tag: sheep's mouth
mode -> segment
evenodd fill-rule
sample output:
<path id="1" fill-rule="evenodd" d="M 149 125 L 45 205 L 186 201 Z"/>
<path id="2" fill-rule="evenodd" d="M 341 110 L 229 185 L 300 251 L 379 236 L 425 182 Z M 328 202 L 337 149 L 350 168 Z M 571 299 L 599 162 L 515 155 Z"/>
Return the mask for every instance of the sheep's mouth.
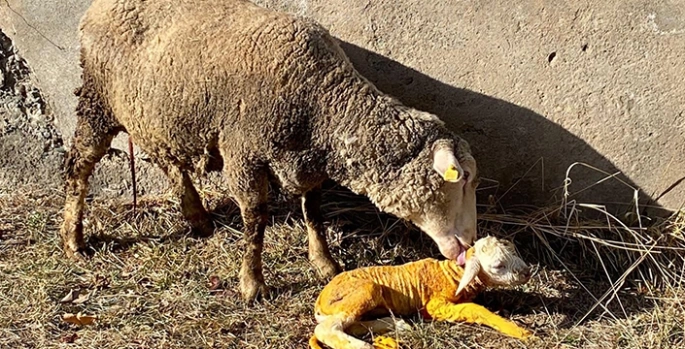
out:
<path id="1" fill-rule="evenodd" d="M 461 266 L 465 265 L 466 261 L 466 249 L 461 246 L 461 251 L 458 256 L 457 259 L 457 263 Z"/>
<path id="2" fill-rule="evenodd" d="M 438 246 L 442 255 L 446 258 L 452 260 L 456 261 L 459 265 L 463 266 L 465 264 L 467 248 L 461 243 L 456 235 L 450 234 L 443 237 L 438 237 L 434 239 Z"/>

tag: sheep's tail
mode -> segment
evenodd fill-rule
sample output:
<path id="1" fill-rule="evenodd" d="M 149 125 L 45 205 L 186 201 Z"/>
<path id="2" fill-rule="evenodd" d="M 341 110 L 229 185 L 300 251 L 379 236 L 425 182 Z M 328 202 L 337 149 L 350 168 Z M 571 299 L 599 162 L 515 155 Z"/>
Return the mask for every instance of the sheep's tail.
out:
<path id="1" fill-rule="evenodd" d="M 311 349 L 323 349 L 320 345 L 315 335 L 312 335 L 312 336 L 309 341 L 309 345 Z"/>
<path id="2" fill-rule="evenodd" d="M 137 207 L 137 191 L 136 174 L 135 167 L 134 152 L 132 139 L 130 135 L 128 137 L 129 161 L 129 163 L 132 180 L 133 211 L 134 215 Z"/>

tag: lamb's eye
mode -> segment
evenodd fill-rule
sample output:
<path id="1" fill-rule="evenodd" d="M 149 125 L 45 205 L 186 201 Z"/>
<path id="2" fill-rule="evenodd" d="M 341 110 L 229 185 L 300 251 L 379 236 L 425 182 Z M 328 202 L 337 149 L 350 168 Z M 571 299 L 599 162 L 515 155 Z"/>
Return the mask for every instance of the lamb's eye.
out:
<path id="1" fill-rule="evenodd" d="M 499 270 L 505 267 L 504 263 L 500 262 L 493 264 L 492 268 Z"/>

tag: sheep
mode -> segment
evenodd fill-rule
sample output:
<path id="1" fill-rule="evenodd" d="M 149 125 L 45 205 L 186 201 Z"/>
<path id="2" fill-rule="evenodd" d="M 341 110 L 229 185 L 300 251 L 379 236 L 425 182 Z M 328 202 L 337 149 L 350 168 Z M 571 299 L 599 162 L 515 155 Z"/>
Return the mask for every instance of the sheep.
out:
<path id="1" fill-rule="evenodd" d="M 397 347 L 397 343 L 390 337 L 376 336 L 374 346 L 352 336 L 364 334 L 369 328 L 373 332 L 387 332 L 393 330 L 393 316 L 406 316 L 418 313 L 424 318 L 440 321 L 475 323 L 489 326 L 509 336 L 524 340 L 531 338 L 532 333 L 507 320 L 472 302 L 473 298 L 488 286 L 512 286 L 527 283 L 531 277 L 531 268 L 519 257 L 513 244 L 508 240 L 487 236 L 476 241 L 466 254 L 466 265 L 462 267 L 452 260 L 438 260 L 429 258 L 397 266 L 376 266 L 356 269 L 338 274 L 323 289 L 316 300 L 314 313 L 318 324 L 309 342 L 311 348 L 321 348 L 319 341 L 333 349 L 390 348 Z M 372 319 L 361 321 L 363 317 Z"/>
<path id="2" fill-rule="evenodd" d="M 165 172 L 180 200 L 181 213 L 198 235 L 212 234 L 214 227 L 190 176 L 220 170 L 227 192 L 240 208 L 246 245 L 239 275 L 241 296 L 250 302 L 266 294 L 261 257 L 268 212 L 268 183 L 275 182 L 283 192 L 300 199 L 308 234 L 309 260 L 325 279 L 342 271 L 329 252 L 320 206 L 322 182 L 330 179 L 358 194 L 367 196 L 378 209 L 411 222 L 433 239 L 444 257 L 463 261 L 465 249 L 475 240 L 477 167 L 468 142 L 447 129 L 437 116 L 405 106 L 380 90 L 358 73 L 329 31 L 313 20 L 266 9 L 242 0 L 94 0 L 82 18 L 78 29 L 81 48 L 82 85 L 77 90 L 77 123 L 72 144 L 65 158 L 65 198 L 61 235 L 66 255 L 79 260 L 86 248 L 83 233 L 84 198 L 87 194 L 89 177 L 117 134 L 124 131 Z"/>

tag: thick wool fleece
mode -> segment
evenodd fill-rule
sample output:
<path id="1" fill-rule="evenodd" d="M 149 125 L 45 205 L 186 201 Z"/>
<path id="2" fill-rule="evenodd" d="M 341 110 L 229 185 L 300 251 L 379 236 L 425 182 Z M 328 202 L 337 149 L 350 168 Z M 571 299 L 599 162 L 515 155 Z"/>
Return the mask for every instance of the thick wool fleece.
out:
<path id="1" fill-rule="evenodd" d="M 243 171 L 230 171 L 247 165 L 267 167 L 288 193 L 301 194 L 330 178 L 371 199 L 379 208 L 404 218 L 433 200 L 441 181 L 439 174 L 433 172 L 431 147 L 436 140 L 444 139 L 454 144 L 458 160 L 471 156 L 467 143 L 450 133 L 435 116 L 408 108 L 380 92 L 357 72 L 327 30 L 310 20 L 267 10 L 245 1 L 233 0 L 95 0 L 80 24 L 84 75 L 102 95 L 107 115 L 112 127 L 124 128 L 140 147 L 159 161 L 192 172 L 224 168 L 228 181 L 241 189 L 249 187 Z M 217 163 L 221 151 L 224 164 Z"/>

